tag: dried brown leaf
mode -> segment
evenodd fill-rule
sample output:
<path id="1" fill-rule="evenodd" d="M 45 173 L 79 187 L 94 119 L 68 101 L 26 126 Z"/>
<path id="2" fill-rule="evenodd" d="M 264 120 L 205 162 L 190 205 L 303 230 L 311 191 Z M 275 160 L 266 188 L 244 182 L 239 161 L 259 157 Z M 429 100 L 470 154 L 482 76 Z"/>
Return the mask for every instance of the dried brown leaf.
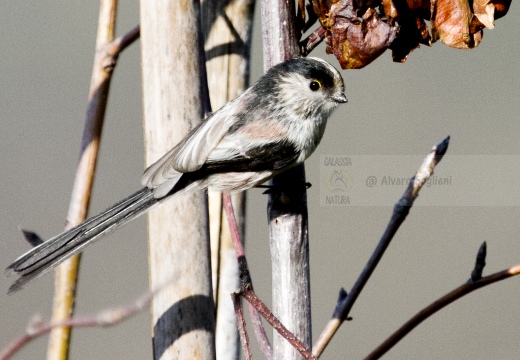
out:
<path id="1" fill-rule="evenodd" d="M 475 15 L 480 22 L 486 27 L 490 29 L 494 29 L 494 18 L 495 6 L 488 0 L 474 0 L 473 5 L 473 10 Z"/>
<path id="2" fill-rule="evenodd" d="M 500 18 L 506 15 L 509 9 L 511 2 L 511 0 L 493 0 L 491 2 L 494 4 L 495 8 L 495 20 Z"/>
<path id="3" fill-rule="evenodd" d="M 478 27 L 472 26 L 473 16 L 468 0 L 437 0 L 432 3 L 431 23 L 432 41 L 439 39 L 445 44 L 458 49 L 468 49 L 475 48 L 481 42 L 483 33 Z"/>
<path id="4" fill-rule="evenodd" d="M 494 20 L 499 18 L 505 15 L 509 9 L 511 0 L 473 0 L 473 11 L 475 16 L 482 26 L 490 29 L 494 29 Z"/>
<path id="5" fill-rule="evenodd" d="M 394 19 L 398 17 L 398 12 L 395 4 L 393 0 L 382 0 L 383 9 L 386 16 L 387 16 L 388 22 L 392 23 Z"/>
<path id="6" fill-rule="evenodd" d="M 324 29 L 328 53 L 333 53 L 343 68 L 362 68 L 378 57 L 388 48 L 392 49 L 393 61 L 405 62 L 408 54 L 421 44 L 430 45 L 438 39 L 451 47 L 462 49 L 469 49 L 477 47 L 482 39 L 484 27 L 493 28 L 495 20 L 505 15 L 509 9 L 512 0 L 312 0 L 312 6 Z M 430 20 L 431 34 L 426 24 L 425 20 Z"/>
<path id="7" fill-rule="evenodd" d="M 420 9 L 430 11 L 431 3 L 430 5 L 430 0 L 407 0 L 406 3 L 408 6 L 410 10 L 416 10 Z"/>
<path id="8" fill-rule="evenodd" d="M 345 0 L 343 1 L 337 1 L 332 4 L 328 13 L 319 17 L 322 24 L 327 30 L 326 42 L 328 46 L 327 52 L 331 52 L 335 55 L 343 69 L 357 69 L 365 66 L 374 60 L 388 48 L 396 37 L 396 29 L 380 19 L 374 9 L 368 8 L 364 13 L 361 19 L 358 17 L 358 13 L 361 9 L 357 8 L 353 0 Z M 323 15 L 323 9 L 320 5 L 319 10 Z"/>
<path id="9" fill-rule="evenodd" d="M 383 9 L 388 23 L 393 26 L 399 29 L 396 38 L 391 45 L 393 61 L 398 62 L 405 62 L 409 53 L 419 46 L 419 44 L 431 45 L 431 39 L 427 25 L 423 19 L 430 18 L 430 0 L 410 0 L 406 1 L 394 0 L 382 0 Z"/>
<path id="10" fill-rule="evenodd" d="M 405 21 L 401 23 L 401 27 L 397 36 L 391 46 L 393 60 L 396 62 L 405 62 L 409 53 L 419 46 L 421 44 L 431 46 L 431 37 L 427 26 L 425 22 L 421 17 L 411 17 L 405 18 Z"/>
<path id="11" fill-rule="evenodd" d="M 333 2 L 333 0 L 312 0 L 312 3 L 313 9 L 315 13 L 318 17 L 320 21 L 320 22 L 325 29 L 329 28 L 333 25 L 330 21 L 329 18 L 330 19 L 329 13 Z"/>

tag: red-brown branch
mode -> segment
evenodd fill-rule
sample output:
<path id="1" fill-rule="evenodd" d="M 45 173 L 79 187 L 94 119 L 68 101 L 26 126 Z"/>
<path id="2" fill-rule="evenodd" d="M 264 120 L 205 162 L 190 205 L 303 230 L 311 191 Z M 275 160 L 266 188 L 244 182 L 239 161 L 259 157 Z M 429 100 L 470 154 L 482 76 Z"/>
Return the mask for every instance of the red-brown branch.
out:
<path id="1" fill-rule="evenodd" d="M 470 281 L 458 287 L 435 301 L 419 312 L 397 330 L 371 353 L 364 360 L 371 360 L 378 359 L 382 356 L 395 345 L 411 331 L 425 320 L 441 309 L 468 294 L 480 288 L 494 283 L 520 274 L 520 263 L 510 268 L 482 278 L 476 282 Z"/>

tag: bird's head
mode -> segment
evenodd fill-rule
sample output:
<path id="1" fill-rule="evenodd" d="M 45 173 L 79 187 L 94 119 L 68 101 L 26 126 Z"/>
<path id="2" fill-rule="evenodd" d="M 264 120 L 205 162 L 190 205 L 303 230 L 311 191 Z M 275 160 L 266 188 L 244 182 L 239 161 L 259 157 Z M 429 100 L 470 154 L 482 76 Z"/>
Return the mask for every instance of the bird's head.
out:
<path id="1" fill-rule="evenodd" d="M 302 117 L 307 117 L 315 115 L 319 113 L 327 117 L 341 103 L 346 103 L 347 99 L 344 93 L 345 89 L 342 77 L 338 70 L 322 59 L 312 58 L 295 58 L 284 62 L 272 67 L 266 74 L 261 84 L 262 90 L 275 96 L 279 104 L 286 109 L 291 109 L 296 114 Z"/>

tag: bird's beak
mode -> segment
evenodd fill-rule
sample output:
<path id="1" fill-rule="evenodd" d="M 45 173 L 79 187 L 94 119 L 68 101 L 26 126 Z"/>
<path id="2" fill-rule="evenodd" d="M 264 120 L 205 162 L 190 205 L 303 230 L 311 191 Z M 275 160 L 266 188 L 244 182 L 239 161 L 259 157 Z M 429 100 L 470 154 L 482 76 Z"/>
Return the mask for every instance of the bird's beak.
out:
<path id="1" fill-rule="evenodd" d="M 332 98 L 335 102 L 340 103 L 347 103 L 348 101 L 344 93 L 342 93 L 338 95 L 334 95 Z"/>

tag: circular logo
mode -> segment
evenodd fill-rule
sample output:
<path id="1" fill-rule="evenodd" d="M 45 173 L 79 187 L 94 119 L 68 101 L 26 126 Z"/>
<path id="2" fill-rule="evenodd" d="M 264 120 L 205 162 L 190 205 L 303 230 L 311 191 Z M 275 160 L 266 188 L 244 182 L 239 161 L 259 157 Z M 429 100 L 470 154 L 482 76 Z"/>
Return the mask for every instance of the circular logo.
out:
<path id="1" fill-rule="evenodd" d="M 330 169 L 326 174 L 323 180 L 325 189 L 332 194 L 343 194 L 353 187 L 353 178 L 351 174 L 347 170 L 343 169 Z"/>

